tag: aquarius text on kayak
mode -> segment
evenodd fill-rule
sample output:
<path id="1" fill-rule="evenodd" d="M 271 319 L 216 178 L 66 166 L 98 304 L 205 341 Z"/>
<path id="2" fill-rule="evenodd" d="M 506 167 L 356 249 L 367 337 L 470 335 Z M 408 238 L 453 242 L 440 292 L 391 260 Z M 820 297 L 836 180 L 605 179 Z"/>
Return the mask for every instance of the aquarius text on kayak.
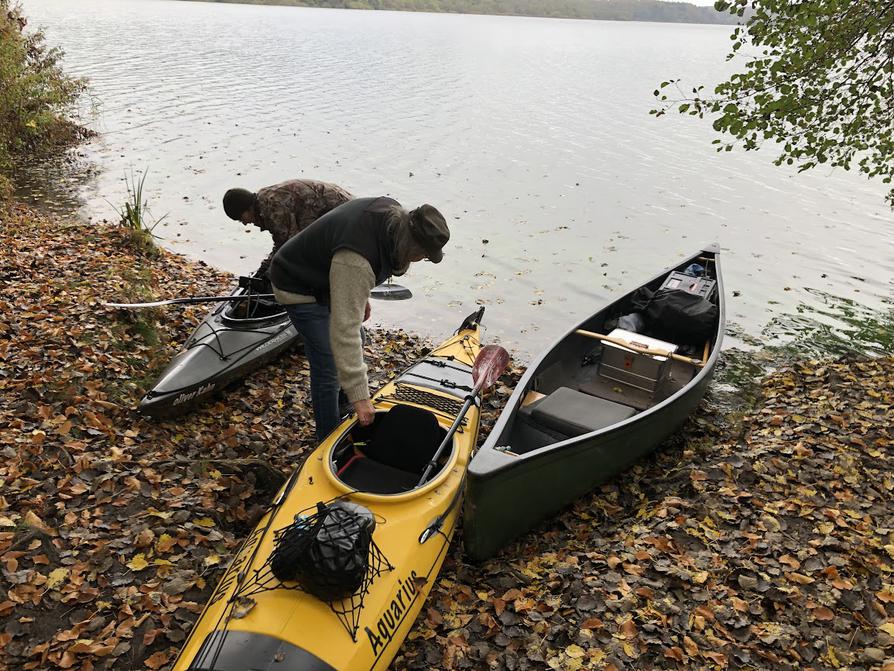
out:
<path id="1" fill-rule="evenodd" d="M 391 601 L 380 615 L 376 624 L 375 632 L 368 625 L 365 629 L 374 655 L 378 655 L 390 642 L 418 593 L 417 581 L 418 577 L 414 569 L 406 579 L 401 579 L 398 587 Z"/>

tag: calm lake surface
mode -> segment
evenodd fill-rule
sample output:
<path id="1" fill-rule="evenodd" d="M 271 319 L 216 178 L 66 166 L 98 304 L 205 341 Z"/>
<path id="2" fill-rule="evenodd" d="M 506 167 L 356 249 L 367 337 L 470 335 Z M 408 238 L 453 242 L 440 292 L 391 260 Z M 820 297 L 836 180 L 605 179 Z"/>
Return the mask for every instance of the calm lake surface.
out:
<path id="1" fill-rule="evenodd" d="M 34 198 L 74 204 L 93 220 L 112 219 L 127 197 L 124 176 L 148 170 L 147 194 L 153 214 L 167 217 L 156 229 L 166 247 L 234 272 L 251 272 L 269 250 L 270 238 L 226 218 L 219 201 L 228 187 L 258 188 L 297 176 L 338 182 L 358 196 L 389 194 L 410 208 L 429 201 L 447 216 L 453 234 L 442 265 L 418 264 L 400 281 L 414 290 L 414 301 L 374 304 L 374 320 L 441 339 L 479 304 L 487 304 L 488 337 L 529 356 L 622 289 L 631 288 L 712 240 L 722 245 L 731 346 L 789 337 L 813 327 L 846 341 L 856 335 L 865 314 L 891 315 L 894 268 L 892 213 L 883 201 L 885 188 L 851 173 L 819 171 L 800 175 L 772 165 L 773 147 L 754 153 L 715 153 L 710 122 L 676 116 L 654 119 L 652 90 L 663 80 L 679 76 L 692 85 L 718 82 L 726 73 L 730 27 L 268 7 L 152 0 L 24 0 L 25 13 L 65 50 L 67 70 L 90 78 L 96 107 L 92 125 L 101 135 L 86 148 L 81 174 L 71 183 L 48 170 L 34 175 Z"/>

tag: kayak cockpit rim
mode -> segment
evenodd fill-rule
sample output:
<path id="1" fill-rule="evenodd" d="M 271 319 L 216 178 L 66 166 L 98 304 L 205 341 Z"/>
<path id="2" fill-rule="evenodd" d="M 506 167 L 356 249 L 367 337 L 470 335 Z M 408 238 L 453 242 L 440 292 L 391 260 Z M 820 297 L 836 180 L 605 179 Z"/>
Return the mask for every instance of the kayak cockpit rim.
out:
<path id="1" fill-rule="evenodd" d="M 450 451 L 439 459 L 437 468 L 423 484 L 419 484 L 424 464 L 432 457 L 441 440 L 447 433 L 443 415 L 419 406 L 399 403 L 377 405 L 373 428 L 361 427 L 354 417 L 337 429 L 339 435 L 320 456 L 324 463 L 324 473 L 333 487 L 344 494 L 350 495 L 352 500 L 372 502 L 400 502 L 425 495 L 443 485 L 450 477 L 457 467 L 460 455 L 459 443 L 464 434 L 458 431 L 451 440 Z M 386 463 L 362 453 L 373 442 L 377 429 L 382 427 L 386 417 L 395 408 L 400 412 L 424 418 L 426 413 L 436 423 L 437 428 L 432 424 L 426 437 L 420 443 L 419 432 L 414 432 L 415 455 L 403 468 L 398 468 L 393 456 Z"/>
<path id="2" fill-rule="evenodd" d="M 561 454 L 563 448 L 622 431 L 628 427 L 653 415 L 658 415 L 711 375 L 720 355 L 720 344 L 725 326 L 725 318 L 723 301 L 724 289 L 719 264 L 719 247 L 711 245 L 680 263 L 663 271 L 648 282 L 624 293 L 605 307 L 564 333 L 528 367 L 507 403 L 506 409 L 498 419 L 482 450 L 490 449 L 517 458 L 536 458 L 553 449 Z M 656 285 L 671 272 L 680 270 L 692 263 L 700 263 L 705 266 L 706 274 L 716 281 L 715 304 L 719 307 L 716 327 L 706 342 L 704 354 L 698 353 L 698 363 L 672 362 L 679 367 L 692 366 L 692 376 L 666 396 L 636 408 L 635 414 L 615 420 L 601 427 L 571 435 L 554 434 L 553 439 L 538 446 L 522 443 L 515 446 L 516 423 L 521 424 L 520 412 L 530 401 L 529 394 L 533 391 L 548 394 L 555 390 L 538 389 L 542 374 L 554 363 L 551 358 L 558 360 L 570 350 L 583 349 L 588 338 L 587 332 L 600 330 L 610 311 L 630 300 L 640 288 Z"/>
<path id="3" fill-rule="evenodd" d="M 223 323 L 231 326 L 244 328 L 249 327 L 274 323 L 282 321 L 289 321 L 289 317 L 281 305 L 274 300 L 266 299 L 248 299 L 223 303 L 218 310 L 217 314 Z M 241 290 L 233 295 L 245 295 Z M 238 314 L 241 310 L 246 316 Z"/>

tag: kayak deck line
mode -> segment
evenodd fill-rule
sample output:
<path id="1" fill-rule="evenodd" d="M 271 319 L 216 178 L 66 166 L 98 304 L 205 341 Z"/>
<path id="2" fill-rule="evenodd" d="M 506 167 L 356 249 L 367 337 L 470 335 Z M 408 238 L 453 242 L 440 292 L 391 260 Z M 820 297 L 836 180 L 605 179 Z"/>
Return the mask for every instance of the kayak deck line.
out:
<path id="1" fill-rule="evenodd" d="M 208 322 L 207 325 L 211 335 L 213 335 L 217 344 L 217 348 L 207 342 L 195 340 L 191 341 L 188 340 L 185 347 L 185 352 L 197 347 L 207 347 L 218 356 L 221 361 L 227 361 L 232 357 L 245 351 L 251 349 L 255 350 L 263 347 L 266 343 L 280 335 L 292 325 L 287 315 L 281 328 L 264 340 L 259 344 L 250 343 L 227 354 L 224 353 L 224 347 L 220 340 L 220 334 L 234 329 L 220 329 L 215 327 L 212 323 Z M 268 333 L 268 331 L 260 328 L 252 329 L 244 328 L 237 329 L 242 333 L 263 335 Z M 271 326 L 282 320 L 281 318 L 275 319 L 272 316 L 269 320 Z M 285 313 L 277 313 L 281 315 L 285 315 Z M 253 321 L 262 321 L 260 320 L 250 320 Z M 203 338 L 208 336 L 203 335 Z"/>
<path id="2" fill-rule="evenodd" d="M 370 543 L 368 555 L 368 570 L 358 591 L 342 601 L 327 602 L 329 607 L 344 627 L 349 636 L 356 642 L 359 627 L 360 613 L 364 605 L 364 600 L 375 580 L 385 573 L 395 571 L 395 566 L 388 560 L 373 538 Z M 272 569 L 273 554 L 269 554 L 259 569 L 251 569 L 249 574 L 228 599 L 231 609 L 235 609 L 241 602 L 244 607 L 250 607 L 248 600 L 257 595 L 269 591 L 280 589 L 307 593 L 298 583 L 286 583 L 275 576 Z M 315 504 L 296 513 L 294 523 L 274 531 L 274 544 L 281 542 L 282 538 L 294 528 L 304 526 L 307 518 L 311 517 L 321 504 L 327 506 L 346 497 L 340 496 L 327 501 Z M 260 536 L 248 546 L 253 549 L 262 540 Z M 213 595 L 210 604 L 216 600 Z"/>

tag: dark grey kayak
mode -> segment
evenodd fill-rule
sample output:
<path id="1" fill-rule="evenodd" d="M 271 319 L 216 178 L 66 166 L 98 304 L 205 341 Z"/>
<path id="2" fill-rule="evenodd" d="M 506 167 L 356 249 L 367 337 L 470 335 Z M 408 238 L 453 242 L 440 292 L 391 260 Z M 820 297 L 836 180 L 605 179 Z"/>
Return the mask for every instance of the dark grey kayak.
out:
<path id="1" fill-rule="evenodd" d="M 174 357 L 153 387 L 140 402 L 139 411 L 150 416 L 173 416 L 185 412 L 234 381 L 248 375 L 301 340 L 286 314 L 276 302 L 268 299 L 252 299 L 222 303 L 211 311 L 186 342 L 182 351 Z M 235 290 L 234 295 L 244 295 L 244 288 Z"/>
<path id="2" fill-rule="evenodd" d="M 645 293 L 638 288 L 606 306 L 565 334 L 528 367 L 487 439 L 469 465 L 463 527 L 465 552 L 474 560 L 486 559 L 538 522 L 634 464 L 677 430 L 700 403 L 718 361 L 725 322 L 722 281 L 716 244 L 662 272 L 642 286 L 649 292 L 665 287 L 700 295 L 709 301 L 705 340 L 682 346 L 662 336 L 662 328 L 641 325 L 632 304 Z M 697 278 L 682 272 L 693 264 L 701 265 L 705 273 Z M 664 330 L 668 333 L 678 330 L 679 322 Z M 649 336 L 636 333 L 636 325 Z"/>

